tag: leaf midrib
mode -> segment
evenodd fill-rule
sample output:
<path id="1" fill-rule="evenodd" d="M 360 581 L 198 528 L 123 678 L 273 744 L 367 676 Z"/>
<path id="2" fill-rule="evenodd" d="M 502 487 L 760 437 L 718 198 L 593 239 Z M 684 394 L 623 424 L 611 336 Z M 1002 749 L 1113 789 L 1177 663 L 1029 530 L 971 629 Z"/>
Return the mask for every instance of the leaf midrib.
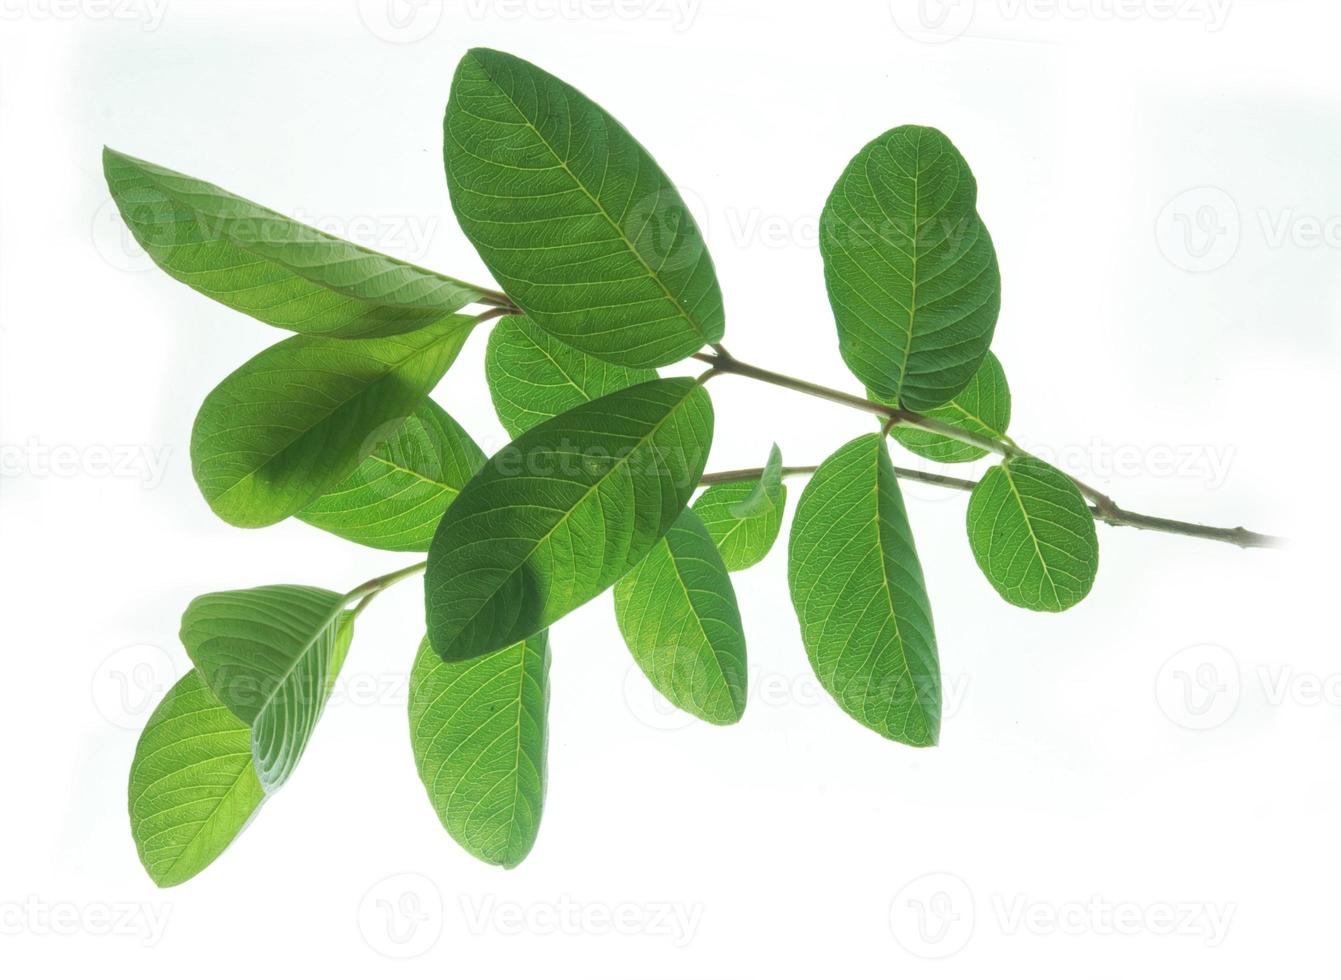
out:
<path id="1" fill-rule="evenodd" d="M 1058 592 L 1057 585 L 1050 572 L 1048 563 L 1042 554 L 1039 543 L 1039 539 L 1030 516 L 1029 510 L 1026 506 L 1009 467 L 1008 463 L 1002 463 L 1000 468 L 1013 497 L 1019 509 L 1035 554 L 1038 561 L 1043 579 L 1047 582 L 1052 591 L 1054 604 L 1062 605 L 1062 601 Z"/>

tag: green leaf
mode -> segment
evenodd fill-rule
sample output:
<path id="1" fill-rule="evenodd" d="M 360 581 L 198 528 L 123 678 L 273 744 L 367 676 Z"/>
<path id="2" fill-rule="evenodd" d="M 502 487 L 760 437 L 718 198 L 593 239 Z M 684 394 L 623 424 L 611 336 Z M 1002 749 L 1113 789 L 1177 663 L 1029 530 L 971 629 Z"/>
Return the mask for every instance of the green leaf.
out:
<path id="1" fill-rule="evenodd" d="M 924 127 L 904 126 L 890 130 L 864 147 L 852 160 L 838 180 L 820 217 L 820 243 L 828 291 L 838 328 L 842 355 L 851 370 L 879 400 L 921 410 L 941 406 L 964 388 L 988 351 L 1000 306 L 1000 276 L 992 241 L 976 210 L 976 183 L 963 157 L 940 131 Z"/>
<path id="2" fill-rule="evenodd" d="M 745 639 L 735 595 L 726 566 L 702 522 L 692 509 L 686 509 L 652 551 L 614 587 L 616 619 L 633 657 L 650 681 L 673 705 L 711 723 L 721 725 L 739 722 L 745 707 L 747 679 Z"/>
<path id="3" fill-rule="evenodd" d="M 412 747 L 416 765 L 432 805 L 449 834 L 471 854 L 491 864 L 513 868 L 527 856 L 537 837 L 546 788 L 546 753 L 550 655 L 546 635 L 542 634 L 469 662 L 445 662 L 433 652 L 426 638 L 420 646 L 410 677 L 409 712 Z"/>
<path id="4" fill-rule="evenodd" d="M 695 379 L 676 378 L 651 381 L 576 407 L 529 430 L 487 462 L 447 510 L 430 549 L 425 581 L 428 634 L 435 651 L 445 660 L 462 660 L 490 653 L 530 637 L 612 586 L 652 549 L 683 510 L 702 473 L 711 441 L 713 416 L 710 398 Z"/>
<path id="5" fill-rule="evenodd" d="M 789 554 L 789 583 L 807 654 L 822 685 L 851 717 L 887 738 L 915 746 L 935 745 L 938 736 L 941 706 L 940 675 L 930 607 L 902 497 L 884 440 L 876 433 L 855 438 L 823 462 L 800 497 L 792 530 Z"/>
<path id="6" fill-rule="evenodd" d="M 1098 570 L 1098 543 L 1094 519 L 1082 495 L 1071 480 L 1053 466 L 1031 457 L 1015 457 L 991 468 L 970 495 L 967 517 L 968 536 L 975 559 L 990 583 L 1007 602 L 1032 610 L 1059 612 L 1078 604 L 1090 591 Z"/>
<path id="7" fill-rule="evenodd" d="M 427 551 L 437 525 L 447 507 L 486 459 L 471 437 L 438 404 L 426 399 L 389 439 L 377 446 L 349 477 L 296 514 L 303 521 L 357 543 L 393 551 Z"/>
<path id="8" fill-rule="evenodd" d="M 190 879 L 214 861 L 243 830 L 267 797 L 253 766 L 250 729 L 218 700 L 198 670 L 193 670 L 177 682 L 154 711 L 140 737 L 131 767 L 128 796 L 132 834 L 142 863 L 156 885 L 168 888 Z M 352 637 L 353 618 L 344 616 L 330 677 L 332 684 Z"/>
<path id="9" fill-rule="evenodd" d="M 490 335 L 485 361 L 486 374 L 496 414 L 513 439 L 535 425 L 582 403 L 657 378 L 655 370 L 623 367 L 593 357 L 555 339 L 522 316 L 509 316 L 501 319 Z"/>
<path id="10" fill-rule="evenodd" d="M 219 702 L 195 669 L 173 686 L 151 716 L 138 744 L 131 769 L 129 795 L 132 834 L 142 863 L 155 883 L 166 888 L 184 882 L 208 866 L 240 832 L 266 796 L 252 765 L 250 729 Z"/>
<path id="11" fill-rule="evenodd" d="M 348 337 L 384 335 L 419 329 L 488 296 L 479 288 L 357 246 L 300 223 L 202 181 L 105 148 L 102 162 L 110 192 L 134 237 L 158 266 L 175 278 L 212 299 L 273 326 L 308 334 Z"/>
<path id="12" fill-rule="evenodd" d="M 728 570 L 734 572 L 746 569 L 761 561 L 771 549 L 780 530 L 786 504 L 786 488 L 782 480 L 782 459 L 780 449 L 774 444 L 760 480 L 710 486 L 696 500 L 693 507 L 720 553 Z"/>
<path id="13" fill-rule="evenodd" d="M 193 600 L 182 617 L 181 639 L 190 657 L 220 701 L 251 729 L 251 752 L 262 787 L 272 791 L 288 778 L 308 743 L 353 630 L 341 619 L 346 597 L 330 591 L 302 586 L 278 585 L 203 595 Z"/>
<path id="14" fill-rule="evenodd" d="M 455 316 L 421 330 L 389 337 L 347 340 L 302 336 L 289 338 L 261 352 L 227 377 L 205 399 L 192 431 L 191 452 L 194 476 L 212 510 L 227 522 L 242 527 L 266 526 L 296 513 L 317 497 L 339 484 L 415 410 L 449 368 L 476 322 L 475 317 Z"/>
<path id="15" fill-rule="evenodd" d="M 723 336 L 724 318 L 720 288 L 702 236 L 677 191 L 649 154 L 612 116 L 573 87 L 525 61 L 502 52 L 477 48 L 464 55 L 453 79 L 444 125 L 444 157 L 452 206 L 464 232 L 508 295 L 539 327 L 579 350 L 612 362 L 634 367 L 654 367 L 678 361 Z"/>
<path id="16" fill-rule="evenodd" d="M 995 355 L 989 351 L 978 370 L 963 390 L 944 405 L 924 411 L 928 417 L 952 424 L 975 434 L 998 440 L 1005 439 L 1010 418 L 1011 398 L 1004 371 Z M 895 426 L 890 433 L 901 445 L 922 457 L 943 463 L 960 463 L 973 461 L 989 455 L 987 451 L 943 436 L 906 426 Z"/>

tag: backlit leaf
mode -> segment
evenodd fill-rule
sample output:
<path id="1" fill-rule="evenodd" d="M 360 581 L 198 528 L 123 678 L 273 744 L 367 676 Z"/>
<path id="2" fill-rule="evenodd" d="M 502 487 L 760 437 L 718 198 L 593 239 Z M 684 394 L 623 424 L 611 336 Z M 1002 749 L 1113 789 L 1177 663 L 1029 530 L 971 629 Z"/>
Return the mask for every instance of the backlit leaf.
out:
<path id="1" fill-rule="evenodd" d="M 999 440 L 1005 438 L 1010 419 L 1011 405 L 1009 388 L 999 360 L 989 351 L 978 370 L 965 388 L 946 404 L 923 412 L 928 417 L 949 423 L 977 435 Z M 948 437 L 907 426 L 895 426 L 890 433 L 904 447 L 925 458 L 944 463 L 958 463 L 974 461 L 988 455 L 987 450 L 968 445 Z"/>
<path id="2" fill-rule="evenodd" d="M 609 114 L 576 89 L 526 61 L 498 51 L 476 48 L 464 55 L 453 78 L 444 126 L 444 156 L 451 202 L 463 230 L 506 293 L 543 330 L 586 353 L 631 367 L 655 367 L 682 359 L 724 335 L 721 291 L 701 234 L 674 186 L 644 148 Z"/>
<path id="3" fill-rule="evenodd" d="M 652 551 L 614 587 L 616 619 L 633 657 L 650 681 L 672 704 L 712 724 L 731 724 L 741 719 L 745 706 L 747 680 L 745 639 L 735 595 L 725 564 L 694 509 L 686 509 Z"/>
<path id="4" fill-rule="evenodd" d="M 693 507 L 719 551 L 729 572 L 741 571 L 756 564 L 766 556 L 777 538 L 785 511 L 786 488 L 782 480 L 782 459 L 780 450 L 774 445 L 760 480 L 710 486 L 696 500 Z"/>
<path id="5" fill-rule="evenodd" d="M 892 129 L 865 146 L 845 168 L 820 215 L 820 243 L 830 301 L 835 315 L 843 357 L 852 371 L 879 400 L 919 410 L 941 406 L 965 387 L 988 351 L 1000 306 L 1000 276 L 992 241 L 976 210 L 977 185 L 963 157 L 941 132 L 927 127 L 905 126 Z"/>
<path id="6" fill-rule="evenodd" d="M 789 548 L 789 584 L 808 656 L 821 683 L 848 715 L 887 738 L 918 747 L 936 744 L 941 708 L 940 674 L 930 606 L 896 476 L 883 437 L 873 433 L 853 440 L 825 461 L 811 479 L 798 502 Z"/>
<path id="7" fill-rule="evenodd" d="M 251 730 L 214 695 L 199 670 L 192 670 L 175 684 L 154 711 L 140 737 L 131 767 L 128 796 L 132 835 L 146 871 L 159 887 L 171 887 L 190 879 L 214 861 L 243 830 L 267 797 L 253 766 Z M 352 638 L 353 618 L 343 616 L 329 678 L 332 684 Z"/>
<path id="8" fill-rule="evenodd" d="M 183 616 L 180 636 L 190 658 L 220 701 L 251 729 L 252 755 L 261 786 L 273 791 L 287 779 L 303 753 L 325 703 L 330 684 L 348 641 L 341 623 L 345 597 L 326 590 L 302 586 L 280 585 L 202 595 L 191 602 Z"/>
<path id="9" fill-rule="evenodd" d="M 390 424 L 396 431 L 367 457 L 349 477 L 296 514 L 301 520 L 347 539 L 371 547 L 399 551 L 427 551 L 437 525 L 447 507 L 486 459 L 471 437 L 436 403 L 425 399 L 403 425 Z"/>
<path id="10" fill-rule="evenodd" d="M 544 632 L 491 654 L 463 662 L 444 662 L 424 639 L 415 658 L 410 680 L 409 711 L 412 747 L 417 769 L 436 813 L 451 836 L 471 854 L 491 864 L 514 867 L 529 854 L 538 832 L 546 788 L 546 756 L 550 653 Z"/>
<path id="11" fill-rule="evenodd" d="M 586 401 L 656 378 L 655 370 L 624 367 L 595 358 L 552 337 L 522 316 L 509 316 L 501 319 L 490 335 L 485 361 L 486 375 L 496 413 L 512 438 L 537 424 Z"/>
<path id="12" fill-rule="evenodd" d="M 1033 610 L 1059 612 L 1078 604 L 1090 591 L 1098 570 L 1098 544 L 1094 518 L 1076 485 L 1056 468 L 1033 457 L 1016 457 L 991 468 L 970 495 L 967 518 L 969 540 L 975 559 L 992 586 L 1010 603 Z"/>
<path id="13" fill-rule="evenodd" d="M 229 523 L 244 527 L 266 526 L 292 515 L 348 477 L 378 445 L 390 437 L 440 380 L 457 355 L 477 320 L 471 317 L 455 316 L 420 330 L 389 337 L 348 340 L 303 336 L 289 338 L 261 352 L 228 376 L 205 398 L 192 431 L 191 454 L 194 476 L 212 510 Z"/>
<path id="14" fill-rule="evenodd" d="M 709 396 L 694 379 L 678 378 L 651 381 L 576 407 L 527 431 L 486 463 L 447 510 L 430 549 L 425 585 L 429 640 L 440 657 L 459 661 L 489 653 L 530 637 L 614 584 L 651 550 L 683 510 L 702 473 L 711 441 L 713 417 Z"/>
<path id="15" fill-rule="evenodd" d="M 487 297 L 480 289 L 331 236 L 205 182 L 105 148 L 104 171 L 111 194 L 134 237 L 158 266 L 176 279 L 216 301 L 272 325 L 301 333 L 348 337 L 385 335 L 424 327 Z"/>

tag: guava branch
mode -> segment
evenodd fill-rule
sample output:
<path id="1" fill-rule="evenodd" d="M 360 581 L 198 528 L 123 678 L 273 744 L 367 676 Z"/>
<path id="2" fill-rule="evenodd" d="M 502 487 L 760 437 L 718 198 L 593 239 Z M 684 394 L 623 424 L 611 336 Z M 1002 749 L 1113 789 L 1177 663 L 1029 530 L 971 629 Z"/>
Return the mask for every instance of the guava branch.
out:
<path id="1" fill-rule="evenodd" d="M 1027 454 L 1011 440 L 992 439 L 928 417 L 914 411 L 888 405 L 739 361 L 719 345 L 714 345 L 715 354 L 701 353 L 692 356 L 712 366 L 711 374 L 735 374 L 870 413 L 885 420 L 886 431 L 896 425 L 904 425 L 931 432 L 1009 459 Z M 1111 497 L 1066 474 L 1090 504 L 1090 509 L 1096 519 L 1111 526 L 1129 527 L 1234 544 L 1244 548 L 1280 548 L 1286 545 L 1285 539 L 1250 531 L 1242 527 L 1227 528 L 1181 521 L 1138 513 L 1121 507 Z M 970 492 L 977 485 L 975 481 L 895 466 L 896 474 L 904 479 L 929 485 Z M 700 485 L 746 481 L 760 478 L 762 469 L 706 474 Z M 812 475 L 816 467 L 784 467 L 783 476 Z"/>

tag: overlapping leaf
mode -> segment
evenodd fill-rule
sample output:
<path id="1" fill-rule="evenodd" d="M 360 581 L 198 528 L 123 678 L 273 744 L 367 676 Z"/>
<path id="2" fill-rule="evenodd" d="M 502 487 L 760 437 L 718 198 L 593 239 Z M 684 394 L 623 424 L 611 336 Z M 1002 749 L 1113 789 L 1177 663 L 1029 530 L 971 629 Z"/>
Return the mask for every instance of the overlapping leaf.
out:
<path id="1" fill-rule="evenodd" d="M 108 149 L 103 152 L 104 171 L 111 194 L 136 240 L 166 273 L 210 298 L 271 325 L 302 333 L 346 337 L 377 336 L 421 328 L 486 297 L 478 288 L 361 247 L 292 220 L 210 184 Z"/>
<path id="2" fill-rule="evenodd" d="M 1075 484 L 1059 470 L 1033 457 L 1015 457 L 993 467 L 973 490 L 969 501 L 967 522 L 970 545 L 977 562 L 990 583 L 1008 602 L 1031 610 L 1059 612 L 1078 604 L 1090 591 L 1098 570 L 1098 542 L 1093 516 Z"/>
<path id="3" fill-rule="evenodd" d="M 654 160 L 613 117 L 573 87 L 520 58 L 489 49 L 472 49 L 462 58 L 453 80 L 444 125 L 444 155 L 451 202 L 462 228 L 507 294 L 539 327 L 573 347 L 606 360 L 633 367 L 656 367 L 681 359 L 723 336 L 724 320 L 720 287 L 700 232 L 677 191 Z"/>
<path id="4" fill-rule="evenodd" d="M 964 389 L 988 350 L 1000 305 L 1000 274 L 990 236 L 976 210 L 977 185 L 963 157 L 943 134 L 927 127 L 905 126 L 892 129 L 863 147 L 838 179 L 821 215 L 820 238 L 827 288 L 837 324 L 842 354 L 850 369 L 878 399 L 920 410 L 940 406 Z"/>
<path id="5" fill-rule="evenodd" d="M 489 460 L 448 509 L 430 548 L 425 588 L 429 639 L 439 656 L 458 661 L 490 653 L 528 638 L 614 584 L 650 551 L 679 515 L 700 479 L 711 441 L 713 416 L 709 395 L 691 378 L 654 380 L 581 405 L 531 429 Z"/>
<path id="6" fill-rule="evenodd" d="M 194 476 L 212 510 L 229 523 L 247 528 L 268 525 L 293 514 L 349 476 L 370 453 L 402 425 L 451 365 L 476 322 L 471 316 L 453 316 L 426 328 L 389 337 L 346 340 L 304 336 L 292 337 L 261 352 L 227 377 L 206 397 L 192 431 L 191 453 Z"/>
<path id="7" fill-rule="evenodd" d="M 798 501 L 789 548 L 789 583 L 807 654 L 822 685 L 851 717 L 887 738 L 915 746 L 934 745 L 938 738 L 941 704 L 940 675 L 931 613 L 921 570 L 896 477 L 883 437 L 872 433 L 846 444 L 820 466 Z"/>
<path id="8" fill-rule="evenodd" d="M 1011 403 L 1009 390 L 1003 369 L 994 354 L 988 352 L 978 370 L 965 388 L 946 404 L 923 412 L 929 417 L 949 423 L 974 434 L 997 440 L 1004 439 L 1010 421 Z M 907 426 L 895 426 L 890 434 L 907 449 L 925 458 L 944 463 L 960 463 L 973 461 L 988 455 L 987 451 L 944 436 Z"/>
<path id="9" fill-rule="evenodd" d="M 246 826 L 267 796 L 253 765 L 251 730 L 214 695 L 199 670 L 192 670 L 176 683 L 153 712 L 140 738 L 131 768 L 128 795 L 132 835 L 146 871 L 159 887 L 170 887 L 189 880 L 215 860 Z M 343 616 L 330 671 L 327 695 L 347 651 L 352 634 L 353 618 Z"/>
<path id="10" fill-rule="evenodd" d="M 410 678 L 409 712 L 412 747 L 417 769 L 436 813 L 451 836 L 470 853 L 487 862 L 510 868 L 520 863 L 530 851 L 538 833 L 546 787 L 546 751 L 550 653 L 544 632 L 491 654 L 463 662 L 445 662 L 432 650 L 426 638 L 419 649 Z"/>
<path id="11" fill-rule="evenodd" d="M 741 719 L 745 706 L 747 680 L 746 644 L 734 590 L 725 563 L 694 509 L 686 509 L 652 551 L 614 587 L 616 619 L 633 657 L 650 681 L 672 704 L 712 724 L 731 724 Z"/>
<path id="12" fill-rule="evenodd" d="M 580 404 L 658 377 L 654 370 L 616 365 L 591 356 L 552 337 L 523 316 L 509 316 L 501 319 L 490 335 L 485 361 L 486 375 L 496 413 L 511 437 L 516 437 L 533 426 Z"/>
<path id="13" fill-rule="evenodd" d="M 389 439 L 377 446 L 349 477 L 296 514 L 303 521 L 362 545 L 396 551 L 427 551 L 437 525 L 447 507 L 486 459 L 471 437 L 438 404 L 426 399 Z"/>
<path id="14" fill-rule="evenodd" d="M 191 602 L 183 616 L 180 636 L 190 658 L 220 701 L 251 729 L 251 749 L 257 776 L 265 790 L 274 790 L 286 780 L 304 752 L 323 707 L 333 675 L 343 657 L 342 645 L 348 642 L 341 624 L 345 597 L 326 590 L 302 586 L 280 585 L 202 595 Z"/>
<path id="15" fill-rule="evenodd" d="M 695 502 L 693 509 L 703 523 L 729 571 L 741 571 L 758 563 L 768 554 L 778 535 L 785 510 L 786 488 L 782 480 L 782 459 L 780 449 L 774 444 L 760 480 L 708 486 Z"/>

